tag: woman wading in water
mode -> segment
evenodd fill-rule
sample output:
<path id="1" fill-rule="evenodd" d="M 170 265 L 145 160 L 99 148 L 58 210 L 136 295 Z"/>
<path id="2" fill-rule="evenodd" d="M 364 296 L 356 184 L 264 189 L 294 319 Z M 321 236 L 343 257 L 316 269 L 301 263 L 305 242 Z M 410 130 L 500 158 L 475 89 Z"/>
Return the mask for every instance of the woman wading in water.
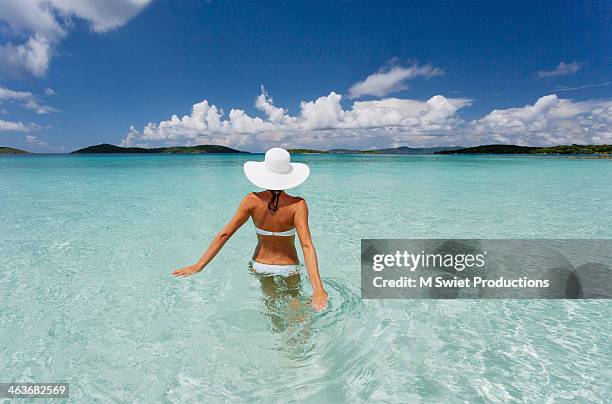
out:
<path id="1" fill-rule="evenodd" d="M 285 190 L 300 185 L 308 178 L 310 171 L 307 165 L 300 163 L 291 163 L 289 152 L 280 148 L 272 148 L 266 152 L 264 162 L 249 161 L 244 164 L 244 171 L 248 179 L 255 185 L 267 191 L 249 193 L 243 198 L 233 218 L 221 229 L 197 263 L 172 272 L 173 276 L 189 276 L 199 272 L 208 265 L 229 239 L 250 217 L 254 222 L 258 242 L 252 257 L 248 264 L 251 271 L 264 277 L 277 276 L 285 276 L 288 284 L 299 283 L 300 270 L 303 266 L 299 261 L 295 245 L 295 234 L 297 233 L 303 252 L 306 268 L 313 290 L 312 305 L 318 312 L 325 307 L 328 297 L 320 278 L 315 248 L 312 242 L 308 222 L 308 208 L 304 199 L 286 194 Z M 266 284 L 262 279 L 262 287 Z"/>

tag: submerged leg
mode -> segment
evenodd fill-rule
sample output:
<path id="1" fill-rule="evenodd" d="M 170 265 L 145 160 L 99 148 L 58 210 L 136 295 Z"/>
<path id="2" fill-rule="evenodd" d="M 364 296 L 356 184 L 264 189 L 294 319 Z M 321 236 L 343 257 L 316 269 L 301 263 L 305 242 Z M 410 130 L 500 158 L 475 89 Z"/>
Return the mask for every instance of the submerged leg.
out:
<path id="1" fill-rule="evenodd" d="M 271 317 L 272 327 L 275 332 L 281 332 L 286 330 L 288 326 L 303 323 L 305 319 L 302 310 L 305 306 L 301 301 L 301 294 L 302 290 L 301 279 L 299 273 L 288 277 L 272 276 L 259 276 L 261 289 L 263 293 L 263 301 L 266 308 L 266 314 Z"/>

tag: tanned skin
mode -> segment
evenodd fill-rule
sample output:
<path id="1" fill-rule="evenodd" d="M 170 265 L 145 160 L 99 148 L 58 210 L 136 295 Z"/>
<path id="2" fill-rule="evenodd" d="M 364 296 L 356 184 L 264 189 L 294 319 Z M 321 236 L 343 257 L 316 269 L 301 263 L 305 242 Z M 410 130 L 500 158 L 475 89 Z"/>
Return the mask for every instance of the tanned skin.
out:
<path id="1" fill-rule="evenodd" d="M 295 227 L 302 248 L 308 275 L 313 289 L 312 304 L 316 311 L 320 311 L 325 308 L 328 298 L 319 275 L 316 251 L 311 236 L 308 221 L 308 207 L 304 199 L 281 192 L 279 196 L 279 202 L 277 211 L 272 211 L 267 207 L 272 198 L 272 193 L 268 191 L 254 193 L 250 193 L 243 198 L 234 216 L 221 230 L 214 238 L 200 259 L 195 264 L 173 271 L 172 275 L 181 277 L 193 275 L 203 270 L 213 259 L 235 232 L 250 218 L 258 228 L 274 232 L 282 232 Z M 258 243 L 252 258 L 257 262 L 280 265 L 297 264 L 299 260 L 295 246 L 295 236 L 267 236 L 258 234 Z"/>

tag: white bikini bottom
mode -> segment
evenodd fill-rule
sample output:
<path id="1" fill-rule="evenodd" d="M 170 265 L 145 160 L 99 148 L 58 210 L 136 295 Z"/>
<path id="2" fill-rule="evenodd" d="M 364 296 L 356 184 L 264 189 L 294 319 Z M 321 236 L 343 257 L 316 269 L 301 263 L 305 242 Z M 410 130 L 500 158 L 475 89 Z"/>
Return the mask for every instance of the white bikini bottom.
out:
<path id="1" fill-rule="evenodd" d="M 267 264 L 261 263 L 250 259 L 249 264 L 249 270 L 257 274 L 270 276 L 272 275 L 289 276 L 293 275 L 298 274 L 302 264 L 279 265 L 273 264 Z"/>

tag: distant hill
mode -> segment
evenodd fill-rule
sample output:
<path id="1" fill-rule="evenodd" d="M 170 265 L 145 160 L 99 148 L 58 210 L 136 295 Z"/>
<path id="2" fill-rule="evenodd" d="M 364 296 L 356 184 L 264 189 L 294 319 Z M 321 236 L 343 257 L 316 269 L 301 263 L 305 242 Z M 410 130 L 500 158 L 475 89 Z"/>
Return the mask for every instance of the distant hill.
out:
<path id="1" fill-rule="evenodd" d="M 431 155 L 439 151 L 453 150 L 462 149 L 462 147 L 442 147 L 420 148 L 413 148 L 405 146 L 394 148 L 377 149 L 369 150 L 345 149 L 331 149 L 326 151 L 313 149 L 289 149 L 288 151 L 293 154 L 371 154 L 384 154 L 407 155 Z"/>
<path id="2" fill-rule="evenodd" d="M 612 145 L 580 145 L 574 144 L 572 145 L 564 145 L 548 147 L 544 147 L 538 148 L 537 153 L 556 154 L 581 154 L 585 155 L 600 154 L 612 154 Z"/>
<path id="3" fill-rule="evenodd" d="M 435 154 L 559 154 L 568 155 L 572 154 L 577 155 L 591 155 L 612 153 L 612 145 L 566 145 L 546 147 L 534 147 L 510 145 L 493 144 L 495 145 L 486 145 L 435 152 Z"/>
<path id="4" fill-rule="evenodd" d="M 327 152 L 331 154 L 362 154 L 363 152 L 359 150 L 351 149 L 331 149 L 327 151 Z"/>
<path id="5" fill-rule="evenodd" d="M 402 155 L 429 155 L 436 154 L 440 155 L 459 154 L 533 154 L 590 155 L 599 155 L 607 158 L 612 152 L 612 145 L 566 145 L 546 147 L 535 147 L 498 144 L 470 147 L 442 147 L 414 148 L 406 146 L 391 148 L 368 150 L 340 149 L 321 150 L 304 148 L 288 149 L 291 154 L 379 154 Z M 100 144 L 73 151 L 76 154 L 97 154 L 108 153 L 112 154 L 125 153 L 205 154 L 212 153 L 248 153 L 224 146 L 214 145 L 204 145 L 185 147 L 166 147 L 156 148 L 122 147 L 109 144 Z M 28 152 L 8 147 L 0 147 L 0 154 L 27 154 Z"/>
<path id="6" fill-rule="evenodd" d="M 216 145 L 203 145 L 183 147 L 142 148 L 138 147 L 122 147 L 109 144 L 100 144 L 73 151 L 72 154 L 100 154 L 139 153 L 149 154 L 154 153 L 183 154 L 198 154 L 221 153 L 247 153 L 224 146 Z"/>
<path id="7" fill-rule="evenodd" d="M 377 149 L 364 151 L 361 153 L 368 154 L 387 154 L 410 155 L 428 155 L 435 154 L 441 152 L 453 151 L 455 150 L 462 149 L 462 147 L 439 147 L 419 148 L 415 148 L 404 146 L 400 146 L 402 147 L 393 148 Z"/>
<path id="8" fill-rule="evenodd" d="M 287 151 L 291 154 L 319 154 L 330 153 L 327 151 L 325 151 L 313 149 L 303 149 L 300 148 L 296 149 L 287 149 Z"/>
<path id="9" fill-rule="evenodd" d="M 154 153 L 153 149 L 149 149 L 134 147 L 121 147 L 109 144 L 101 144 L 97 145 L 91 146 L 73 151 L 72 154 L 87 154 L 94 153 L 92 154 L 103 153 Z"/>
<path id="10" fill-rule="evenodd" d="M 9 147 L 0 147 L 0 154 L 16 154 L 14 155 L 21 154 L 30 154 L 29 152 L 22 150 Z"/>
<path id="11" fill-rule="evenodd" d="M 540 148 L 534 147 L 511 145 L 494 144 L 492 145 L 484 145 L 472 147 L 462 148 L 457 148 L 453 150 L 445 150 L 436 152 L 435 154 L 530 154 Z"/>
<path id="12" fill-rule="evenodd" d="M 167 147 L 156 149 L 150 149 L 153 150 L 161 150 L 157 153 L 184 154 L 207 154 L 211 153 L 226 154 L 248 154 L 248 152 L 240 151 L 229 147 L 218 145 L 197 145 L 199 146 L 179 147 Z"/>
<path id="13" fill-rule="evenodd" d="M 612 145 L 566 145 L 546 147 L 536 147 L 512 145 L 500 144 L 494 144 L 490 145 L 483 145 L 472 147 L 463 147 L 459 146 L 443 147 L 416 148 L 405 146 L 394 148 L 388 148 L 368 150 L 342 149 L 331 149 L 326 151 L 311 149 L 288 149 L 291 154 L 313 154 L 317 153 L 338 154 L 376 154 L 399 155 L 428 155 L 437 154 L 441 155 L 458 154 L 532 154 L 595 155 L 603 155 L 605 158 L 608 154 L 612 154 Z"/>

